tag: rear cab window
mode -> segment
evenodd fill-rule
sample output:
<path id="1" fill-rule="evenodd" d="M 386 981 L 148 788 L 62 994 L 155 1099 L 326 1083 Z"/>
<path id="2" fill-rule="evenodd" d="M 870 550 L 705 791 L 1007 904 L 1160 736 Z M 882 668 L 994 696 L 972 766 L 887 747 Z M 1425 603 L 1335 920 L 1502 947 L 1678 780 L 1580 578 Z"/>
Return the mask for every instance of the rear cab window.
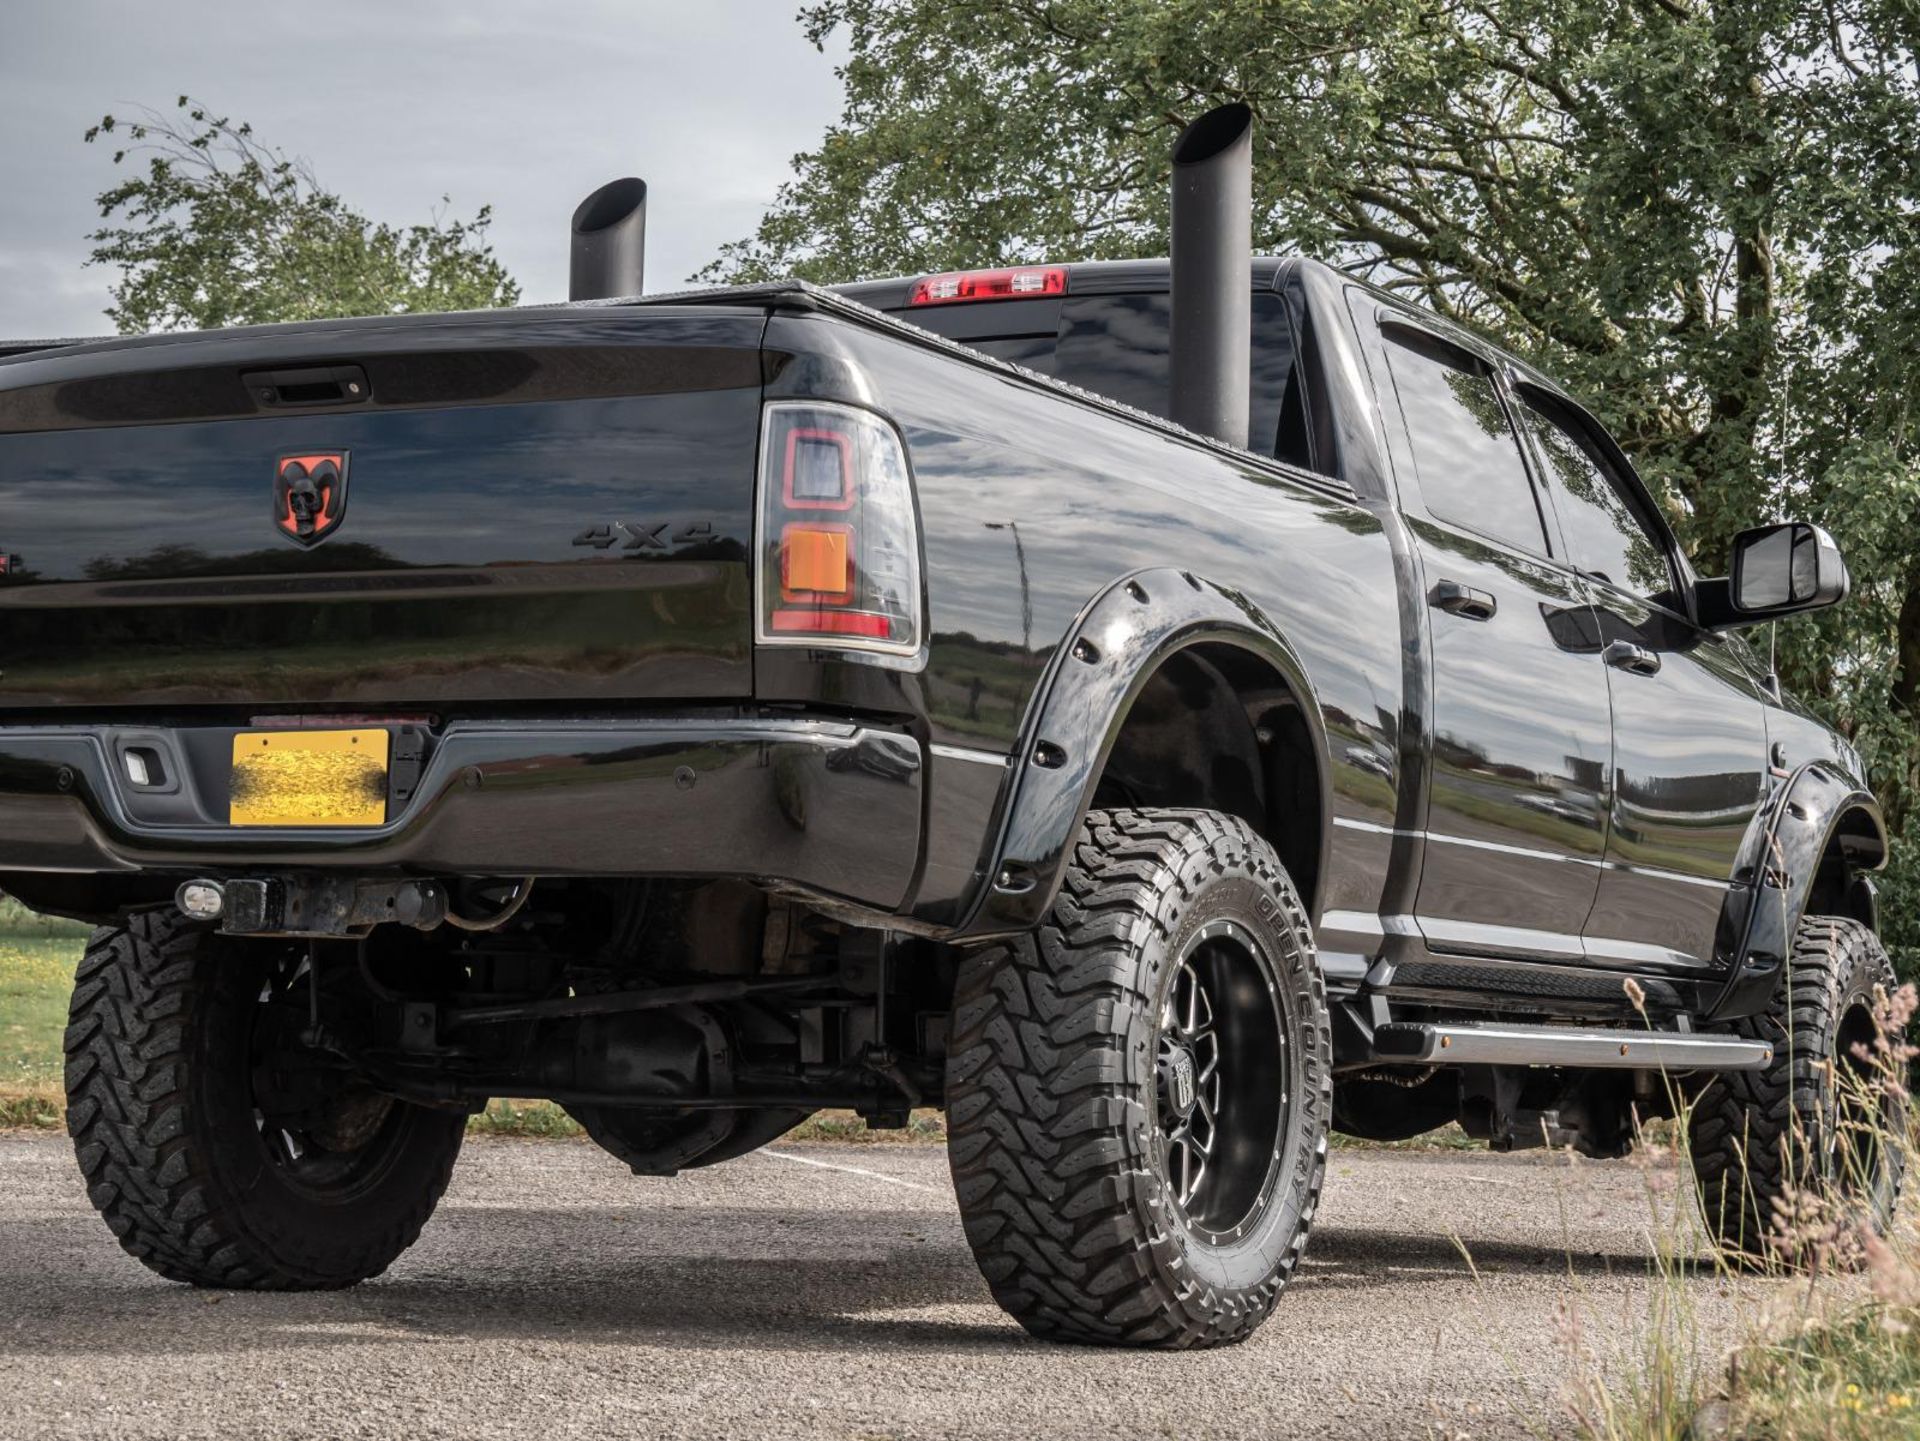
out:
<path id="1" fill-rule="evenodd" d="M 1008 361 L 1155 416 L 1167 418 L 1169 401 L 1170 296 L 1164 292 L 1074 295 L 1042 301 L 1001 301 L 895 310 L 896 316 L 995 358 Z M 1317 460 L 1310 433 L 1308 385 L 1287 297 L 1269 290 L 1253 293 L 1248 449 L 1305 469 L 1331 473 L 1331 466 Z"/>

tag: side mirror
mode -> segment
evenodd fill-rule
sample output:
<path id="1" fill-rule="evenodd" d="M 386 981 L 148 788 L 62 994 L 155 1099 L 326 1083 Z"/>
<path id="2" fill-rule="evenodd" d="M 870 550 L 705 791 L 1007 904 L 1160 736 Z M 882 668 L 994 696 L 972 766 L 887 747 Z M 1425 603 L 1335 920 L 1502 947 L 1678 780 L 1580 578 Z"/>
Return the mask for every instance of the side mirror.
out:
<path id="1" fill-rule="evenodd" d="M 1850 576 L 1838 546 L 1824 529 L 1805 523 L 1787 523 L 1746 530 L 1734 539 L 1730 597 L 1734 609 L 1748 619 L 1763 620 L 1835 605 L 1849 594 Z"/>
<path id="2" fill-rule="evenodd" d="M 1696 591 L 1700 623 L 1712 629 L 1733 629 L 1830 606 L 1847 598 L 1851 577 L 1838 546 L 1824 529 L 1805 523 L 1792 522 L 1743 530 L 1733 541 L 1732 577 L 1699 581 Z"/>

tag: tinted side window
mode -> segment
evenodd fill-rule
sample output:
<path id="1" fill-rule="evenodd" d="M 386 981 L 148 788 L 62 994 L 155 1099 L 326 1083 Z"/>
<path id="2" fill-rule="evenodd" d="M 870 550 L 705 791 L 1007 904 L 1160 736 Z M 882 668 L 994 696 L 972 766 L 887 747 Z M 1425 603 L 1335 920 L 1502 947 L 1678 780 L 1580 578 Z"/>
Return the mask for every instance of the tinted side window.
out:
<path id="1" fill-rule="evenodd" d="M 1664 545 L 1627 500 L 1609 464 L 1583 429 L 1563 424 L 1529 399 L 1523 411 L 1544 455 L 1572 564 L 1646 600 L 1671 596 L 1674 586 Z"/>
<path id="2" fill-rule="evenodd" d="M 1518 445 L 1488 371 L 1476 358 L 1397 325 L 1388 329 L 1390 364 L 1413 451 L 1420 492 L 1430 515 L 1531 552 L 1546 554 L 1544 531 L 1536 500 Z"/>

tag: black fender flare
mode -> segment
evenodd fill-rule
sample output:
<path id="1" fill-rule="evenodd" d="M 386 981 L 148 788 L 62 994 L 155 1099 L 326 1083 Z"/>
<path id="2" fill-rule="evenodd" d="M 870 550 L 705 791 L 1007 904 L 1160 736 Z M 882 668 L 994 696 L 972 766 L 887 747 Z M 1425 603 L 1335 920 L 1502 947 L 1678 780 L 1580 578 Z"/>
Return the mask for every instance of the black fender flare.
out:
<path id="1" fill-rule="evenodd" d="M 1331 814 L 1331 775 L 1321 707 L 1298 653 L 1279 629 L 1245 596 L 1186 571 L 1154 567 L 1116 579 L 1083 609 L 1056 649 L 1028 705 L 1016 748 L 997 841 L 972 913 L 955 935 L 969 939 L 1022 932 L 1038 925 L 1055 899 L 1071 846 L 1124 721 L 1143 687 L 1171 656 L 1194 645 L 1218 642 L 1239 647 L 1269 663 L 1293 692 L 1311 739 L 1319 779 L 1321 819 Z M 1320 870 L 1324 876 L 1332 827 L 1322 824 Z"/>
<path id="2" fill-rule="evenodd" d="M 1738 937 L 1726 983 L 1703 1019 L 1711 1023 L 1757 1013 L 1768 1004 L 1810 897 L 1821 860 L 1838 837 L 1853 868 L 1864 871 L 1876 870 L 1885 864 L 1888 846 L 1884 817 L 1875 798 L 1831 762 L 1818 760 L 1803 764 L 1782 783 L 1766 807 L 1734 879 L 1748 881 L 1728 895 L 1728 933 Z M 1871 887 L 1857 905 L 1862 920 L 1873 925 Z M 1847 836 L 1842 830 L 1857 818 L 1865 823 L 1864 834 Z"/>

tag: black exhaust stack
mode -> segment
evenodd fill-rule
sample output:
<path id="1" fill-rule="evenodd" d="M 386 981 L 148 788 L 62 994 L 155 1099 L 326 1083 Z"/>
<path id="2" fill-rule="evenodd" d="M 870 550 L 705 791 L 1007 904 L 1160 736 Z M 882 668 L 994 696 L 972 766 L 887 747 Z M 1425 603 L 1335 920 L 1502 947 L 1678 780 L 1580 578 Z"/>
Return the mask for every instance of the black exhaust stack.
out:
<path id="1" fill-rule="evenodd" d="M 572 216 L 569 298 L 574 301 L 638 296 L 642 293 L 644 262 L 646 182 L 632 176 L 608 183 L 591 193 L 577 208 Z"/>
<path id="2" fill-rule="evenodd" d="M 1187 428 L 1244 448 L 1248 443 L 1251 328 L 1251 111 L 1244 103 L 1230 103 L 1206 113 L 1187 126 L 1174 146 L 1171 230 L 1171 419 Z"/>

